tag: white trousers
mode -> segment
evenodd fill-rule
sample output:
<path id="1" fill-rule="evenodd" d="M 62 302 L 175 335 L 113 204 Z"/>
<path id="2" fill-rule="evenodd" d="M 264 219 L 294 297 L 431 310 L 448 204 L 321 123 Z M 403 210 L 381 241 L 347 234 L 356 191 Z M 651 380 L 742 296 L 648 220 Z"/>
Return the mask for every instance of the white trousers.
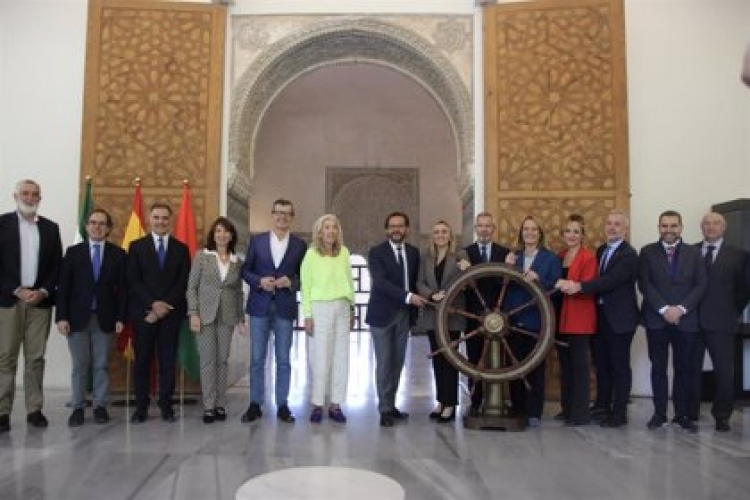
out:
<path id="1" fill-rule="evenodd" d="M 312 384 L 311 401 L 314 406 L 324 406 L 328 394 L 331 404 L 342 404 L 346 396 L 349 368 L 350 308 L 349 301 L 342 299 L 330 301 L 318 301 L 312 303 L 312 317 L 314 324 L 314 329 L 311 344 L 310 361 L 312 370 Z"/>

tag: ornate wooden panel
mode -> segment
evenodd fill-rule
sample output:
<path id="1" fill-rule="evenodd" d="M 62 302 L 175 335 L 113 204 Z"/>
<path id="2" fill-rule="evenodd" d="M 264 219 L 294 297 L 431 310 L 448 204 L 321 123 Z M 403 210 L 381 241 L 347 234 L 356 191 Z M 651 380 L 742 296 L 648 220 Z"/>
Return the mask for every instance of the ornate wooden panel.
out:
<path id="1" fill-rule="evenodd" d="M 91 0 L 89 7 L 81 169 L 81 185 L 91 175 L 95 203 L 111 211 L 116 223 L 110 240 L 120 243 L 130 211 L 134 192 L 133 179 L 140 176 L 145 211 L 153 201 L 167 201 L 178 211 L 184 179 L 190 181 L 199 241 L 204 239 L 204 227 L 218 215 L 220 182 L 221 122 L 226 14 L 224 6 L 152 1 Z M 112 366 L 113 389 L 124 389 L 124 370 L 117 366 Z"/>
<path id="2" fill-rule="evenodd" d="M 568 214 L 575 212 L 585 216 L 590 246 L 601 244 L 605 216 L 612 208 L 629 209 L 629 187 L 623 0 L 544 0 L 486 7 L 484 39 L 486 170 L 485 194 L 486 208 L 497 215 L 499 240 L 514 247 L 521 219 L 532 214 L 542 225 L 549 246 L 554 250 L 562 248 L 561 230 Z M 547 370 L 548 395 L 554 397 L 559 390 L 557 366 L 554 362 Z"/>
<path id="3" fill-rule="evenodd" d="M 589 235 L 601 238 L 604 216 L 613 207 L 629 209 L 629 190 L 623 8 L 621 0 L 555 0 L 491 6 L 485 9 L 486 165 L 486 205 L 500 220 L 499 234 L 510 244 L 523 217 L 530 214 L 540 219 L 549 236 L 559 235 L 561 224 L 569 213 L 580 210 L 586 218 Z M 552 238 L 553 245 L 561 241 Z"/>

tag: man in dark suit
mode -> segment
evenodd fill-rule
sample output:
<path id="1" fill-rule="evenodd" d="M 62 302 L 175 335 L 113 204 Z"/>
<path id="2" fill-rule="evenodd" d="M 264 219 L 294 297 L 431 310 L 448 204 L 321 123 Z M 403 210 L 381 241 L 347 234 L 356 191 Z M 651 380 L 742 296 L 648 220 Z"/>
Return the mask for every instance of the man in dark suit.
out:
<path id="1" fill-rule="evenodd" d="M 596 295 L 597 308 L 597 331 L 592 340 L 592 356 L 596 370 L 597 386 L 596 400 L 591 410 L 592 419 L 601 420 L 602 427 L 619 427 L 627 424 L 627 408 L 632 382 L 630 348 L 639 320 L 639 311 L 635 286 L 638 274 L 638 254 L 626 239 L 629 229 L 629 219 L 623 211 L 613 209 L 608 215 L 605 222 L 605 234 L 607 242 L 598 248 L 599 275 L 594 279 L 586 282 L 560 281 L 560 289 L 567 294 L 583 293 Z"/>
<path id="2" fill-rule="evenodd" d="M 492 214 L 488 212 L 482 212 L 476 215 L 474 229 L 477 240 L 465 249 L 471 264 L 474 265 L 488 262 L 504 263 L 509 249 L 492 241 L 496 229 L 496 225 Z M 477 281 L 477 287 L 486 307 L 491 308 L 495 306 L 499 295 L 501 282 L 495 279 L 485 278 Z M 483 383 L 470 378 L 468 382 L 471 393 L 471 406 L 468 414 L 476 416 L 480 413 L 483 402 Z M 470 363 L 479 364 L 484 344 L 484 337 L 480 335 L 466 341 L 467 357 Z M 466 310 L 475 314 L 482 314 L 486 312 L 485 307 L 474 291 L 470 290 L 466 294 Z M 467 324 L 467 332 L 472 332 L 479 327 L 479 321 L 468 319 Z"/>
<path id="3" fill-rule="evenodd" d="M 411 321 L 411 306 L 422 307 L 427 301 L 416 293 L 416 283 L 419 270 L 419 250 L 405 241 L 409 227 L 409 218 L 405 213 L 393 212 L 384 220 L 387 240 L 371 248 L 368 254 L 368 267 L 371 278 L 371 289 L 366 318 L 366 322 L 370 327 L 376 362 L 376 385 L 379 402 L 380 425 L 384 427 L 392 427 L 395 420 L 406 421 L 408 414 L 399 410 L 395 405 L 395 400 L 405 359 L 406 350 Z"/>
<path id="4" fill-rule="evenodd" d="M 159 398 L 158 402 L 162 419 L 168 422 L 174 422 L 176 418 L 172 405 L 175 383 L 175 366 L 180 326 L 186 315 L 186 291 L 190 265 L 190 256 L 187 246 L 170 235 L 172 212 L 171 206 L 156 202 L 150 209 L 149 218 L 151 233 L 132 242 L 129 249 L 127 263 L 127 279 L 129 298 L 129 317 L 135 329 L 134 349 L 135 355 L 134 371 L 136 407 L 130 422 L 137 424 L 145 422 L 148 416 L 151 359 L 156 348 L 158 361 Z"/>
<path id="5" fill-rule="evenodd" d="M 273 226 L 270 231 L 256 235 L 250 240 L 241 272 L 250 289 L 245 310 L 250 317 L 251 350 L 250 377 L 250 405 L 240 420 L 245 423 L 251 422 L 262 416 L 262 407 L 265 395 L 265 363 L 268 344 L 272 331 L 274 336 L 276 375 L 275 401 L 277 408 L 277 418 L 283 422 L 292 423 L 296 420 L 288 406 L 288 398 L 291 375 L 290 353 L 293 337 L 293 322 L 299 316 L 296 296 L 300 283 L 300 269 L 307 247 L 303 241 L 289 232 L 294 215 L 294 207 L 291 201 L 279 198 L 272 205 Z"/>
<path id="6" fill-rule="evenodd" d="M 62 255 L 62 245 L 57 224 L 37 214 L 41 196 L 41 189 L 38 183 L 28 178 L 17 183 L 14 194 L 17 210 L 0 216 L 0 433 L 9 431 L 19 351 L 23 344 L 24 358 L 24 384 L 28 424 L 41 428 L 48 427 L 48 421 L 42 412 L 43 400 L 43 383 L 46 345 L 50 330 L 51 308 L 54 304 L 54 296 Z"/>
<path id="7" fill-rule="evenodd" d="M 671 210 L 662 213 L 659 218 L 658 228 L 661 240 L 643 247 L 640 257 L 638 285 L 643 296 L 642 317 L 647 334 L 649 358 L 652 364 L 651 379 L 655 411 L 647 426 L 652 431 L 667 423 L 668 380 L 667 369 L 670 345 L 672 347 L 674 375 L 672 397 L 675 414 L 673 422 L 689 432 L 697 432 L 697 428 L 689 417 L 689 407 L 694 389 L 693 376 L 693 351 L 697 346 L 699 328 L 698 307 L 707 286 L 706 272 L 701 253 L 697 247 L 685 244 L 681 239 L 683 225 L 680 214 Z"/>
<path id="8" fill-rule="evenodd" d="M 86 222 L 87 241 L 69 247 L 64 258 L 57 290 L 56 321 L 59 333 L 66 337 L 73 365 L 71 378 L 73 411 L 68 422 L 70 428 L 84 424 L 85 398 L 90 368 L 93 367 L 94 418 L 96 423 L 107 423 L 110 419 L 106 408 L 108 400 L 108 360 L 113 340 L 113 332 L 121 333 L 126 314 L 126 253 L 119 247 L 106 240 L 112 228 L 112 219 L 109 213 L 102 209 L 94 209 Z"/>
<path id="9" fill-rule="evenodd" d="M 727 226 L 726 221 L 721 214 L 711 212 L 702 217 L 701 226 L 704 241 L 695 245 L 701 250 L 707 272 L 708 286 L 698 307 L 700 326 L 700 335 L 694 358 L 695 383 L 689 416 L 697 418 L 700 412 L 700 400 L 701 378 L 704 354 L 707 348 L 713 365 L 714 381 L 714 398 L 711 413 L 715 420 L 715 429 L 720 432 L 730 431 L 729 420 L 734 406 L 734 357 L 735 335 L 738 329 L 738 319 L 748 301 L 748 293 L 744 279 L 745 255 L 741 250 L 725 242 L 724 235 Z"/>

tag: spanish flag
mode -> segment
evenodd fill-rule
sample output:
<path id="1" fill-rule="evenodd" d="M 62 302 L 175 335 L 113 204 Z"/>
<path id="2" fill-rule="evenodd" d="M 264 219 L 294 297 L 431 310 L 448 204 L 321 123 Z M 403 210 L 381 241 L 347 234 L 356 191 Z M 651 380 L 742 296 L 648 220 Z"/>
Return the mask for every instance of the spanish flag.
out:
<path id="1" fill-rule="evenodd" d="M 135 192 L 131 211 L 127 226 L 122 240 L 121 247 L 127 252 L 132 241 L 145 236 L 140 179 L 136 177 L 135 184 Z M 118 338 L 117 349 L 128 360 L 132 360 L 134 356 L 132 343 L 133 339 L 133 332 L 132 325 L 126 323 L 122 333 Z"/>

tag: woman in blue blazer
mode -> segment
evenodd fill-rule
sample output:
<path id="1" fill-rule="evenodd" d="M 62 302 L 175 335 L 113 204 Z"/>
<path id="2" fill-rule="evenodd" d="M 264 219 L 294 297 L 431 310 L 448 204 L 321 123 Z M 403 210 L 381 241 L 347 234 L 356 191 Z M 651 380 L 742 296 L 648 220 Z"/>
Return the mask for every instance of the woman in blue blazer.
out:
<path id="1" fill-rule="evenodd" d="M 519 230 L 517 245 L 519 250 L 507 254 L 506 263 L 515 267 L 524 274 L 525 280 L 537 283 L 545 291 L 553 290 L 556 283 L 561 277 L 562 271 L 560 260 L 554 253 L 545 247 L 544 232 L 538 222 L 531 216 L 527 216 L 523 221 Z M 530 386 L 528 393 L 522 380 L 512 381 L 510 391 L 513 410 L 519 414 L 525 414 L 531 427 L 540 427 L 544 400 L 545 361 L 525 376 Z M 510 320 L 512 325 L 528 331 L 539 332 L 541 328 L 541 318 L 539 308 L 529 307 L 512 316 Z M 510 344 L 516 358 L 521 361 L 529 355 L 536 343 L 535 339 L 523 334 L 515 333 L 509 337 Z M 516 283 L 509 287 L 507 298 L 504 303 L 504 310 L 509 311 L 530 301 L 532 297 L 526 289 Z"/>

